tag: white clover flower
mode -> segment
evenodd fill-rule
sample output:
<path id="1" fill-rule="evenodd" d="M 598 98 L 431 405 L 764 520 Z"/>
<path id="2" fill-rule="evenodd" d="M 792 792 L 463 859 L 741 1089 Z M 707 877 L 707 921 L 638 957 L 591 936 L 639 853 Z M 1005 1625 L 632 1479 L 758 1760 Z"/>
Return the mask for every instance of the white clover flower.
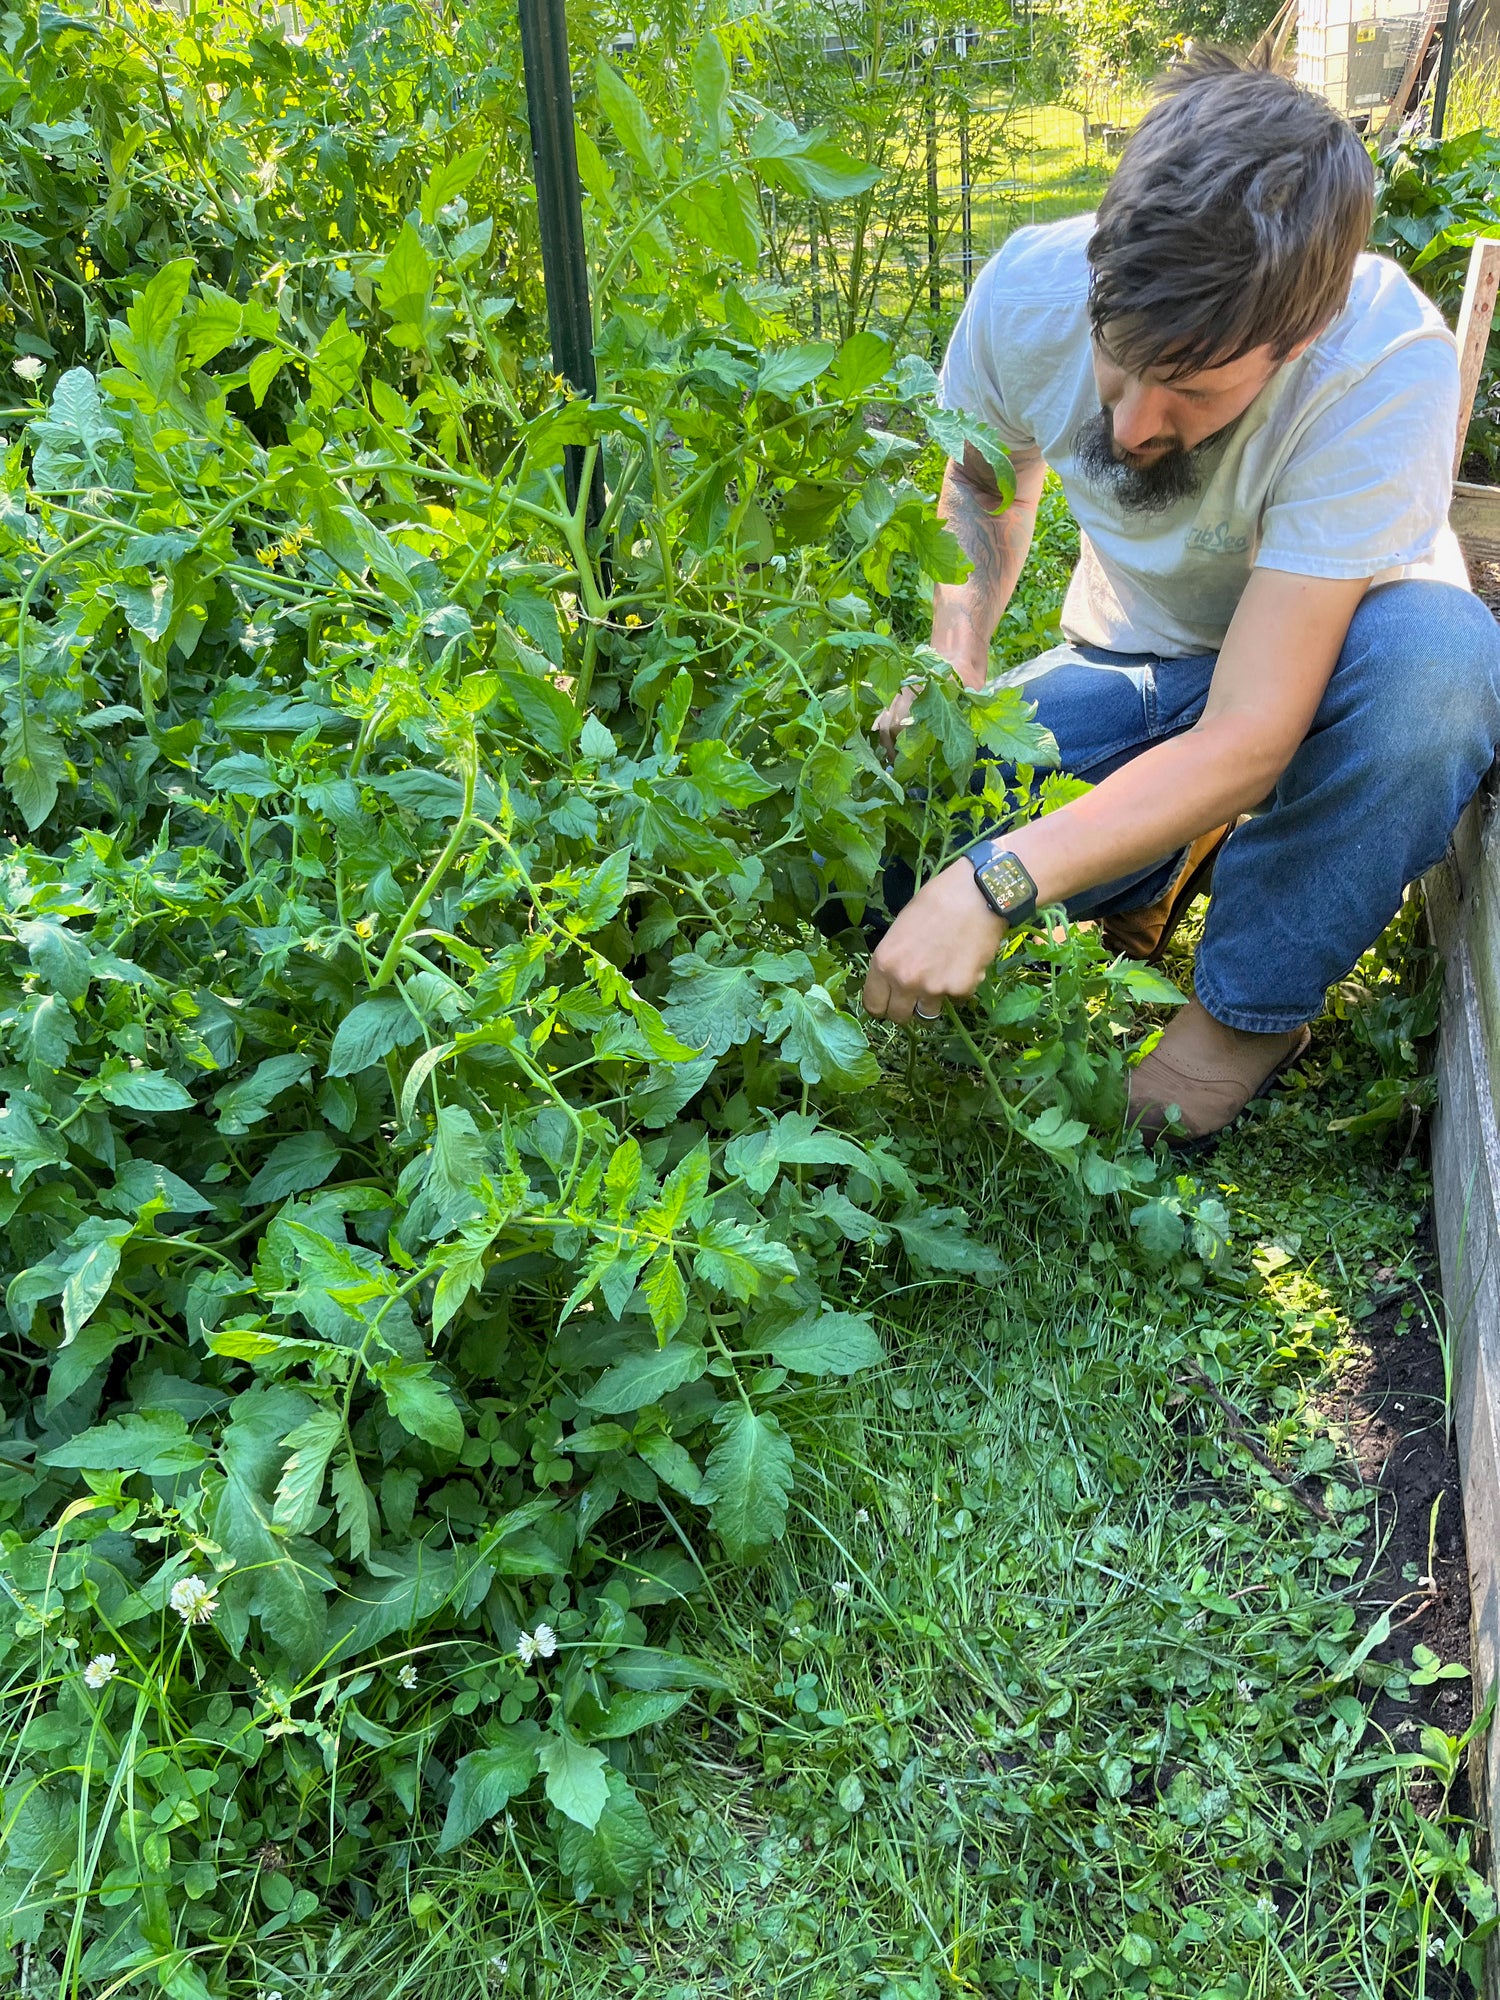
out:
<path id="1" fill-rule="evenodd" d="M 413 1663 L 407 1662 L 399 1669 L 396 1677 L 399 1685 L 407 1690 L 414 1690 L 418 1685 L 418 1673 Z"/>
<path id="2" fill-rule="evenodd" d="M 833 1595 L 840 1600 L 846 1600 L 850 1597 L 852 1590 L 852 1585 L 849 1581 L 840 1579 L 833 1582 L 831 1586 Z"/>
<path id="3" fill-rule="evenodd" d="M 557 1643 L 556 1634 L 552 1627 L 544 1622 L 538 1624 L 532 1633 L 521 1632 L 517 1640 L 516 1651 L 523 1665 L 530 1665 L 536 1658 L 549 1659 L 556 1653 Z"/>
<path id="4" fill-rule="evenodd" d="M 115 1676 L 117 1671 L 116 1656 L 111 1653 L 101 1653 L 92 1657 L 83 1670 L 82 1677 L 86 1686 L 93 1691 L 102 1690 Z"/>
<path id="5" fill-rule="evenodd" d="M 25 383 L 34 383 L 40 380 L 46 371 L 46 364 L 41 358 L 27 355 L 19 357 L 12 362 L 12 372 Z"/>
<path id="6" fill-rule="evenodd" d="M 1276 1907 L 1272 1898 L 1265 1893 L 1256 1899 L 1255 1909 L 1262 1915 L 1275 1915 Z"/>
<path id="7" fill-rule="evenodd" d="M 867 1508 L 860 1507 L 854 1516 L 856 1525 L 865 1526 L 870 1523 L 870 1515 Z"/>
<path id="8" fill-rule="evenodd" d="M 211 1622 L 217 1607 L 217 1600 L 213 1589 L 197 1577 L 186 1577 L 179 1580 L 172 1588 L 169 1599 L 170 1605 L 188 1625 Z"/>

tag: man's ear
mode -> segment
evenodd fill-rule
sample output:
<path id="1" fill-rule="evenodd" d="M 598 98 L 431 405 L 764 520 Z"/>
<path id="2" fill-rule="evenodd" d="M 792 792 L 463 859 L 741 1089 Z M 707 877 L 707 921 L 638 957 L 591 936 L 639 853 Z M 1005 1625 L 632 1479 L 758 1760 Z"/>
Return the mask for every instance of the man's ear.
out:
<path id="1" fill-rule="evenodd" d="M 1300 357 L 1327 328 L 1329 322 L 1320 327 L 1290 348 L 1283 357 L 1282 365 Z"/>

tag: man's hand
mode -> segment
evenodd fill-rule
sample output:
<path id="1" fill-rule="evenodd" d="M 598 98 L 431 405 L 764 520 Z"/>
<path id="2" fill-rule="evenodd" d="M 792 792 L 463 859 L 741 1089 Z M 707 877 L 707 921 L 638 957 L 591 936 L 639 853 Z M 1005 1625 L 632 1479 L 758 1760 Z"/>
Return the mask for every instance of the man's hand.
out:
<path id="1" fill-rule="evenodd" d="M 869 1014 L 903 1023 L 914 1017 L 937 1018 L 946 1000 L 968 999 L 976 991 L 1005 938 L 1006 926 L 987 906 L 968 859 L 960 859 L 924 885 L 897 917 L 873 955 L 862 999 Z"/>
<path id="2" fill-rule="evenodd" d="M 887 760 L 894 760 L 900 733 L 907 726 L 918 689 L 904 686 L 876 719 L 872 730 Z"/>

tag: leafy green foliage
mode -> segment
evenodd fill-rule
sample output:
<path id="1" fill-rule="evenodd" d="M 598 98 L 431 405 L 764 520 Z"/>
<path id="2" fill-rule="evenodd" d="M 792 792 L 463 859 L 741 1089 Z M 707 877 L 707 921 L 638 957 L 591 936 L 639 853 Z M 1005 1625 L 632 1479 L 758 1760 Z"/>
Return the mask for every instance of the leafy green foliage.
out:
<path id="1" fill-rule="evenodd" d="M 1471 246 L 1480 237 L 1494 235 L 1500 192 L 1500 139 L 1484 128 L 1436 141 L 1419 135 L 1403 139 L 1376 159 L 1377 210 L 1371 245 L 1400 262 L 1454 323 L 1457 318 Z M 1492 482 L 1500 471 L 1500 331 L 1492 334 L 1467 438 L 1468 473 Z"/>
<path id="2" fill-rule="evenodd" d="M 169 17 L 50 13 L 16 21 L 8 56 L 53 124 L 83 106 L 52 175 L 18 171 L 8 217 L 31 289 L 13 340 L 40 384 L 4 459 L 4 936 L 0 939 L 7 1388 L 1 1659 L 25 1698 L 5 1798 L 5 1942 L 44 1952 L 69 1984 L 150 1977 L 197 2000 L 241 1976 L 207 1945 L 346 1915 L 432 1848 L 492 1843 L 505 1813 L 534 1862 L 586 1894 L 627 1895 L 655 1853 L 639 1745 L 685 1701 L 719 1698 L 683 1621 L 711 1565 L 762 1561 L 786 1528 L 802 1461 L 844 1379 L 885 1363 L 878 1299 L 892 1285 L 998 1278 L 1005 1260 L 931 1156 L 930 1088 L 952 1094 L 954 1129 L 1002 1129 L 1076 1230 L 1151 1198 L 1160 1170 L 1117 1132 L 1134 978 L 1084 936 L 1042 928 L 1014 939 L 970 1024 L 928 1043 L 862 1025 L 852 1006 L 887 855 L 933 870 L 982 825 L 1033 810 L 1051 748 L 1015 689 L 967 690 L 913 635 L 925 588 L 964 566 L 913 466 L 947 436 L 928 364 L 861 330 L 836 343 L 795 341 L 755 273 L 767 189 L 853 192 L 869 172 L 826 138 L 733 91 L 713 36 L 692 55 L 693 95 L 672 120 L 606 66 L 582 155 L 602 208 L 598 396 L 566 398 L 551 377 L 516 197 L 522 184 L 506 49 L 461 92 L 418 18 L 383 11 L 293 40 L 259 21 L 223 20 L 211 50 Z M 599 532 L 564 497 L 565 451 L 603 456 L 609 510 Z M 871 750 L 871 719 L 907 677 L 921 692 L 894 773 Z M 19 114 L 3 145 L 40 144 Z"/>

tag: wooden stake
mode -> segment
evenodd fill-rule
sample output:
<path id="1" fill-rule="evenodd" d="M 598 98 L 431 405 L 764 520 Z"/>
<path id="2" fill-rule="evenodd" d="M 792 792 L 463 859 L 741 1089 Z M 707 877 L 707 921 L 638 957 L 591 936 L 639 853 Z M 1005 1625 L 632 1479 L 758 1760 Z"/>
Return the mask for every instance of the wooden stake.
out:
<path id="1" fill-rule="evenodd" d="M 1467 432 L 1487 350 L 1500 282 L 1500 238 L 1479 238 L 1472 246 L 1456 333 L 1460 374 L 1460 396 L 1454 456 L 1454 475 L 1457 479 L 1462 460 Z"/>

